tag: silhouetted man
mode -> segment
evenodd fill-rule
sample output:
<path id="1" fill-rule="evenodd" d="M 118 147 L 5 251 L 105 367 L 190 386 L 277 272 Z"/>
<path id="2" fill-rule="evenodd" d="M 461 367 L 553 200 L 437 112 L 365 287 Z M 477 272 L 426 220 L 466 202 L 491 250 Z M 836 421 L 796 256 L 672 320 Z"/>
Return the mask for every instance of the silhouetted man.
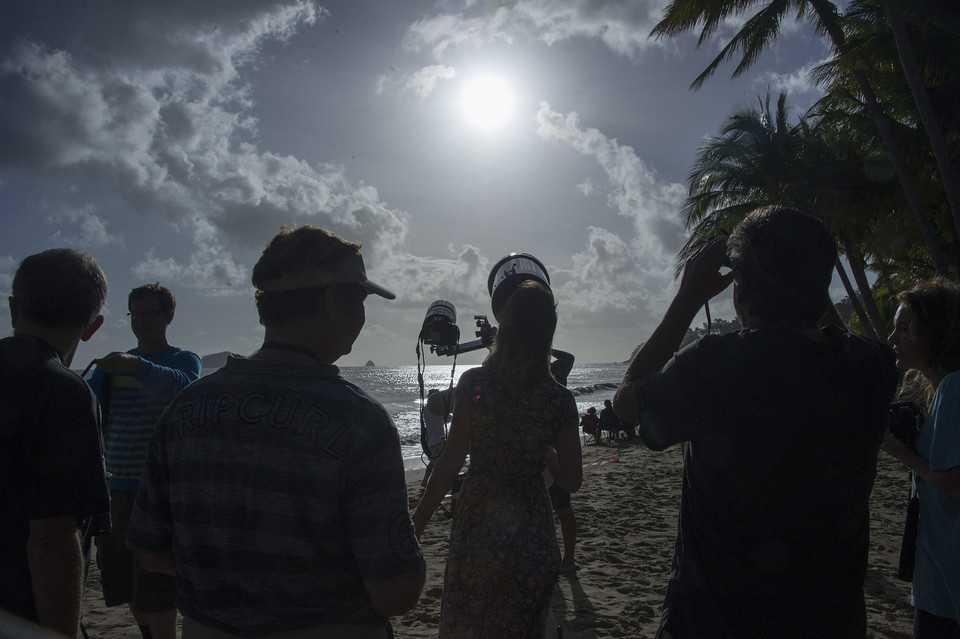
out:
<path id="1" fill-rule="evenodd" d="M 95 398 L 83 380 L 69 368 L 79 342 L 88 340 L 103 323 L 100 313 L 108 289 L 104 274 L 89 255 L 70 249 L 51 249 L 22 260 L 14 277 L 9 305 L 14 335 L 0 341 L 0 564 L 3 572 L 0 582 L 0 609 L 71 637 L 76 637 L 79 626 L 83 565 L 77 526 L 85 520 L 91 535 L 109 531 L 109 501 L 103 465 L 99 409 Z M 3 630 L 2 636 L 21 635 Z"/>
<path id="2" fill-rule="evenodd" d="M 176 575 L 185 637 L 259 636 L 297 630 L 297 637 L 387 638 L 390 618 L 415 606 L 425 579 L 426 565 L 410 518 L 398 431 L 383 407 L 341 376 L 334 362 L 351 351 L 365 320 L 364 302 L 369 292 L 393 300 L 393 294 L 367 279 L 359 246 L 322 229 L 306 226 L 282 231 L 270 241 L 253 271 L 257 309 L 266 334 L 262 347 L 249 358 L 231 356 L 224 367 L 189 386 L 163 415 L 150 448 L 127 539 L 129 546 L 142 553 L 145 566 Z"/>
<path id="3" fill-rule="evenodd" d="M 863 587 L 868 555 L 869 519 L 868 505 L 887 409 L 898 381 L 892 351 L 884 344 L 855 336 L 832 324 L 819 329 L 819 321 L 831 307 L 828 291 L 837 257 L 836 242 L 817 218 L 792 209 L 770 208 L 752 212 L 727 239 L 708 244 L 686 263 L 680 288 L 659 326 L 634 358 L 617 393 L 615 409 L 625 419 L 639 423 L 639 435 L 654 451 L 684 443 L 683 484 L 675 552 L 658 637 L 672 639 L 746 637 L 865 637 L 866 621 Z M 676 352 L 699 308 L 734 282 L 733 303 L 745 330 L 723 335 L 708 335 Z M 732 271 L 723 274 L 720 269 L 726 259 Z"/>

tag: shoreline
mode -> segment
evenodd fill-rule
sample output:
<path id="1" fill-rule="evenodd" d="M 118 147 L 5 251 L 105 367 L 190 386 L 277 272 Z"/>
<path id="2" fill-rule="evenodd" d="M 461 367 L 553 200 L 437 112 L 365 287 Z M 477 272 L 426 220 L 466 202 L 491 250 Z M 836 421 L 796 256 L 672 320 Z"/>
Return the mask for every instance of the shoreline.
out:
<path id="1" fill-rule="evenodd" d="M 560 576 L 551 605 L 552 613 L 563 630 L 563 639 L 650 638 L 655 634 L 672 558 L 680 493 L 682 462 L 679 446 L 663 452 L 652 452 L 636 441 L 583 447 L 584 475 L 583 487 L 571 497 L 579 528 L 576 556 L 579 572 Z M 907 472 L 899 464 L 881 451 L 878 462 L 878 472 L 870 502 L 870 555 L 864 588 L 867 612 L 868 638 L 911 639 L 913 610 L 910 604 L 910 584 L 895 578 L 907 498 Z M 428 563 L 427 580 L 418 604 L 412 611 L 391 619 L 396 639 L 436 638 L 450 521 L 438 511 L 420 540 Z M 140 635 L 125 606 L 104 609 L 93 561 L 82 605 L 83 622 L 91 639 L 139 639 Z M 410 508 L 415 507 L 423 490 L 420 486 L 425 467 L 405 470 Z"/>

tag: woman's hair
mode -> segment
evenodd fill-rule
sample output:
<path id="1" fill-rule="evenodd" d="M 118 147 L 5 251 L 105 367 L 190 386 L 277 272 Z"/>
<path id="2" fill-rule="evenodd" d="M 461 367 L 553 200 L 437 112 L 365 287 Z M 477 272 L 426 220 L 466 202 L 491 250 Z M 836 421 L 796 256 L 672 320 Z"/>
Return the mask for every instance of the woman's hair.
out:
<path id="1" fill-rule="evenodd" d="M 526 280 L 511 294 L 499 315 L 500 324 L 491 353 L 484 362 L 484 366 L 495 372 L 508 386 L 525 387 L 540 379 L 550 378 L 549 363 L 552 342 L 557 322 L 556 305 L 553 295 L 549 288 L 533 280 Z"/>
<path id="2" fill-rule="evenodd" d="M 938 277 L 932 280 L 918 284 L 912 288 L 897 295 L 898 302 L 912 312 L 912 320 L 909 328 L 910 334 L 917 342 L 921 351 L 927 359 L 930 366 L 935 370 L 946 374 L 960 369 L 960 287 L 960 283 Z"/>

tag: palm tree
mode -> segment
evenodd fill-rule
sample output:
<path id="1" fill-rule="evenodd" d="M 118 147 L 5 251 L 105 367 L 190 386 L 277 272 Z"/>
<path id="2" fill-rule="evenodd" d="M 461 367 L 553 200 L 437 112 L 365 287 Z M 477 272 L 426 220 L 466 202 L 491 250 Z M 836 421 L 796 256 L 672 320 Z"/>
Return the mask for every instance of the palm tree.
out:
<path id="1" fill-rule="evenodd" d="M 871 157 L 874 171 L 893 174 L 892 166 L 885 159 L 885 146 L 857 90 L 855 80 L 845 71 L 851 67 L 863 67 L 871 85 L 882 99 L 891 129 L 905 162 L 916 176 L 915 187 L 925 206 L 931 213 L 931 223 L 954 267 L 960 271 L 960 245 L 948 204 L 943 198 L 944 186 L 941 172 L 921 131 L 921 119 L 909 88 L 900 70 L 896 44 L 892 34 L 883 24 L 881 0 L 859 0 L 856 7 L 851 6 L 844 19 L 848 43 L 844 53 L 814 69 L 809 76 L 828 92 L 807 113 L 816 119 L 821 127 L 825 124 L 843 132 Z M 956 147 L 958 115 L 956 97 L 960 82 L 951 61 L 960 62 L 943 34 L 931 33 L 922 50 L 925 68 L 938 68 L 931 86 L 937 110 Z M 915 226 L 900 218 L 899 213 L 890 220 L 896 222 L 897 232 L 912 237 Z M 931 263 L 932 255 L 919 251 L 920 271 L 933 275 L 936 269 Z"/>
<path id="2" fill-rule="evenodd" d="M 898 0 L 882 0 L 895 41 L 904 76 L 909 86 L 921 120 L 930 142 L 930 146 L 937 165 L 952 214 L 955 232 L 960 236 L 960 176 L 951 159 L 946 141 L 924 84 L 923 77 L 909 35 L 908 29 Z M 956 6 L 951 2 L 950 11 L 955 22 Z"/>
<path id="3" fill-rule="evenodd" d="M 787 13 L 795 13 L 798 20 L 805 18 L 808 12 L 816 17 L 816 31 L 830 38 L 836 53 L 842 52 L 846 41 L 837 7 L 828 0 L 673 0 L 666 9 L 664 18 L 654 28 L 652 34 L 661 37 L 676 35 L 701 25 L 698 47 L 711 36 L 728 17 L 746 12 L 750 7 L 762 4 L 760 10 L 749 18 L 737 33 L 703 72 L 693 81 L 692 88 L 697 89 L 713 74 L 721 63 L 741 51 L 742 57 L 733 74 L 736 78 L 754 64 L 766 46 L 779 35 L 780 24 Z M 862 70 L 853 67 L 850 71 L 856 81 L 864 101 L 888 150 L 894 170 L 900 182 L 928 248 L 938 274 L 948 275 L 949 271 L 938 236 L 923 205 L 921 197 L 902 157 L 890 124 Z"/>
<path id="4" fill-rule="evenodd" d="M 880 207 L 856 206 L 858 200 L 863 202 L 878 190 L 874 184 L 863 185 L 863 180 L 851 176 L 862 163 L 859 158 L 850 161 L 831 151 L 829 137 L 802 118 L 795 124 L 789 124 L 785 93 L 780 93 L 775 111 L 771 109 L 769 93 L 757 109 L 745 109 L 730 115 L 718 136 L 708 139 L 701 148 L 688 177 L 689 196 L 681 208 L 681 216 L 690 237 L 676 259 L 678 274 L 687 259 L 702 242 L 733 227 L 750 211 L 761 206 L 777 204 L 796 207 L 818 214 L 835 235 L 853 271 L 859 292 L 854 288 L 840 260 L 836 264 L 837 271 L 867 335 L 878 337 L 885 324 L 873 298 L 865 271 L 864 250 L 860 247 L 861 229 L 871 226 L 870 216 Z M 852 188 L 866 191 L 851 193 Z"/>

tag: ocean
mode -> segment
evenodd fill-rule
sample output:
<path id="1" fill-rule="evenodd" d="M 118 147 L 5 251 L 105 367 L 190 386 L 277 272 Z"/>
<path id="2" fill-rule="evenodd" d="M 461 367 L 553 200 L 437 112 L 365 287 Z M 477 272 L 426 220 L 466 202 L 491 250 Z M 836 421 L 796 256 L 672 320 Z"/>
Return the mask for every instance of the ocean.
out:
<path id="1" fill-rule="evenodd" d="M 420 389 L 418 381 L 418 369 L 416 365 L 390 367 L 377 366 L 340 367 L 343 377 L 354 383 L 382 404 L 392 417 L 399 430 L 405 468 L 411 470 L 425 468 L 427 458 L 422 455 L 420 440 Z M 626 370 L 626 363 L 604 364 L 575 364 L 568 378 L 568 389 L 575 395 L 579 414 L 583 414 L 592 405 L 602 410 L 604 400 L 612 398 Z M 424 398 L 431 388 L 444 389 L 450 386 L 451 365 L 426 365 L 423 371 Z M 454 385 L 462 373 L 476 365 L 458 365 L 454 371 Z M 204 368 L 202 375 L 210 374 L 219 367 Z"/>
<path id="2" fill-rule="evenodd" d="M 342 376 L 357 385 L 381 403 L 391 415 L 399 430 L 405 466 L 408 470 L 423 468 L 426 462 L 420 443 L 420 394 L 417 365 L 394 366 L 341 367 Z M 601 409 L 605 399 L 612 399 L 626 369 L 626 364 L 622 363 L 606 364 L 575 364 L 568 378 L 568 387 L 575 396 L 579 414 L 583 414 L 591 405 Z M 423 371 L 425 397 L 431 388 L 444 389 L 450 385 L 451 365 L 427 365 Z M 475 365 L 458 365 L 454 372 L 454 385 L 463 372 Z"/>

